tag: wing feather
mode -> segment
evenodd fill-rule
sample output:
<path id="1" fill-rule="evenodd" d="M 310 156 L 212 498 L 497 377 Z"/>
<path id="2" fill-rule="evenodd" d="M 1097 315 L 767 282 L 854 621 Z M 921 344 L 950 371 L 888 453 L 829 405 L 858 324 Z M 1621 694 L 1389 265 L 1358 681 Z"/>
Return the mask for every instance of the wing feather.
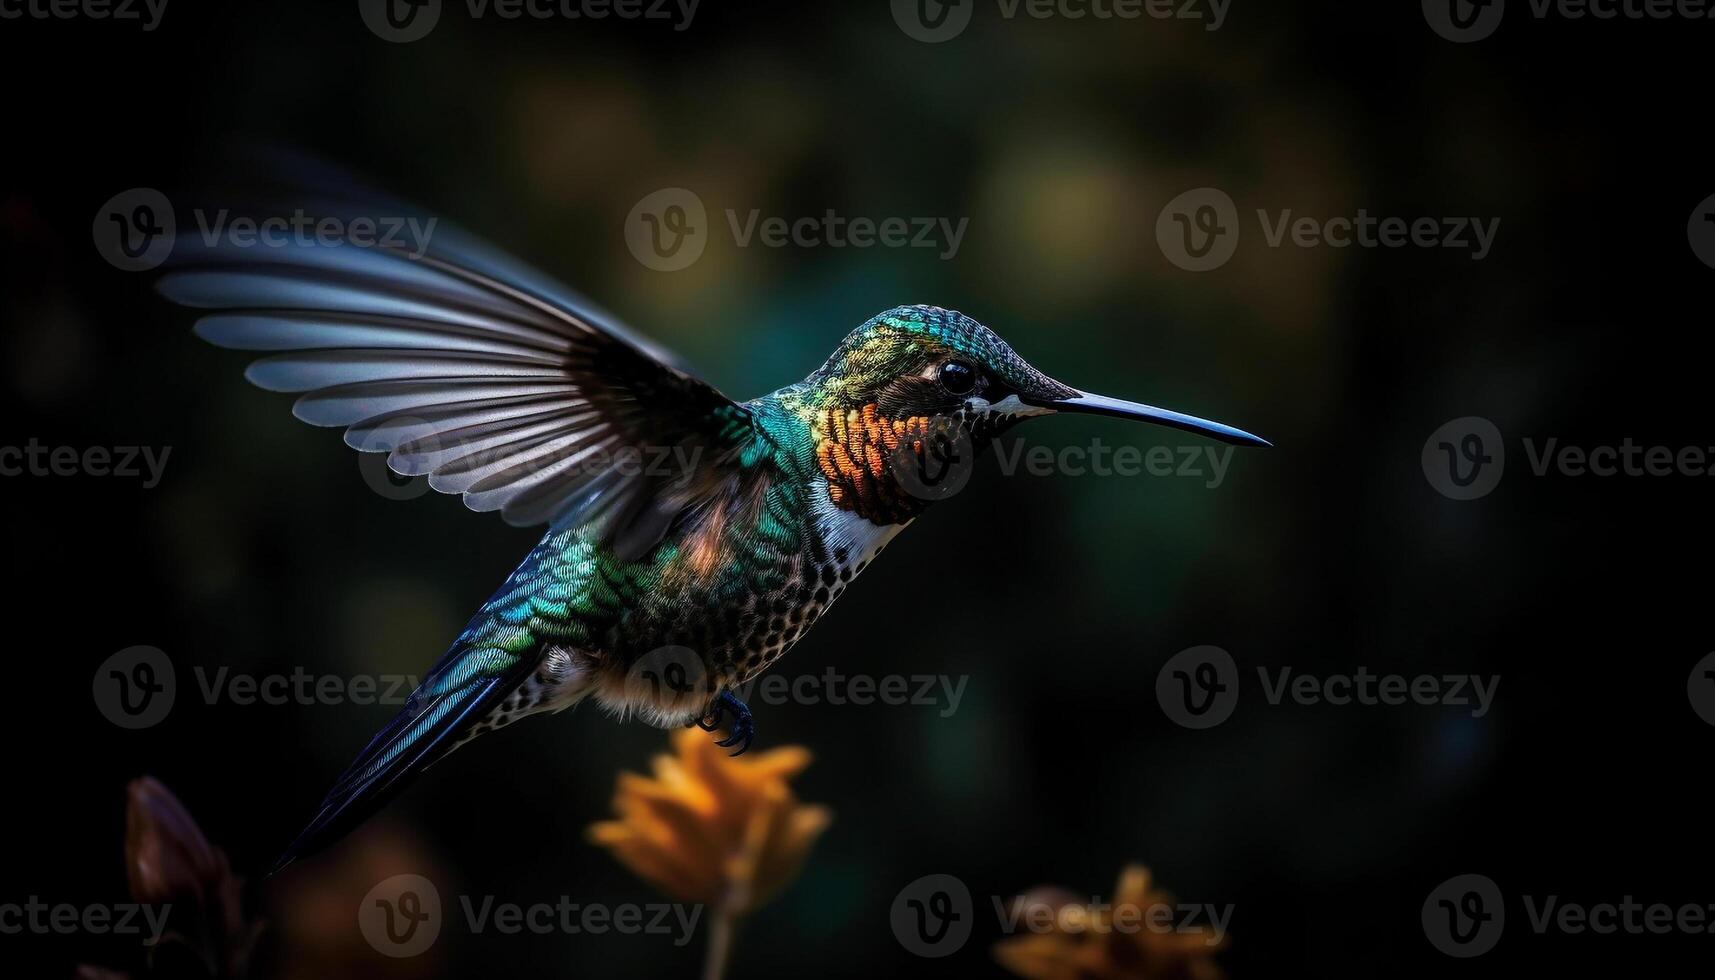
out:
<path id="1" fill-rule="evenodd" d="M 433 248 L 420 256 L 399 249 L 304 241 L 239 248 L 224 240 L 190 242 L 157 285 L 171 301 L 203 311 L 195 332 L 215 345 L 263 354 L 245 372 L 251 382 L 267 390 L 300 393 L 293 414 L 314 425 L 346 427 L 345 441 L 358 450 L 388 452 L 390 468 L 404 476 L 427 476 L 434 490 L 460 494 L 473 511 L 498 511 L 512 525 L 598 523 L 609 542 L 624 540 L 627 552 L 654 544 L 701 489 L 725 486 L 746 442 L 765 437 L 748 420 L 748 411 L 676 365 L 676 359 L 540 275 L 453 230 L 442 229 Z"/>

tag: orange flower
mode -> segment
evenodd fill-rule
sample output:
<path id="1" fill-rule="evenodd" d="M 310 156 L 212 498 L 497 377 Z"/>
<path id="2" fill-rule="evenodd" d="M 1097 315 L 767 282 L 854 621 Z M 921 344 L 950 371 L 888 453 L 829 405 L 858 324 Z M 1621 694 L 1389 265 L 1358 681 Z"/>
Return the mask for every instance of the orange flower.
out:
<path id="1" fill-rule="evenodd" d="M 994 956 L 1007 970 L 1030 980 L 1220 980 L 1224 976 L 1211 957 L 1226 939 L 1205 929 L 1176 930 L 1159 924 L 1172 922 L 1173 900 L 1164 893 L 1151 890 L 1149 871 L 1133 864 L 1122 871 L 1110 904 L 1085 907 L 1058 890 L 1039 889 L 1015 900 L 1020 922 L 1029 923 L 1033 915 L 1049 928 L 1003 940 L 994 947 Z"/>
<path id="2" fill-rule="evenodd" d="M 658 755 L 654 761 L 654 778 L 622 772 L 613 804 L 619 818 L 591 825 L 589 840 L 607 848 L 633 872 L 683 902 L 709 904 L 736 918 L 762 905 L 795 877 L 806 855 L 832 818 L 828 808 L 799 804 L 786 783 L 810 763 L 810 753 L 801 747 L 785 747 L 742 758 L 730 757 L 703 732 L 692 728 L 674 734 L 675 755 Z"/>

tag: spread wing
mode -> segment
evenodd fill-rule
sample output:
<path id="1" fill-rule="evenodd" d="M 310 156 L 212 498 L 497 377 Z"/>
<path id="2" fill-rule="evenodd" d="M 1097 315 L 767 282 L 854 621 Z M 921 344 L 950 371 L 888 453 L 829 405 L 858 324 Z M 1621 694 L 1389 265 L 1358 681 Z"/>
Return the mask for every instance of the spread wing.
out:
<path id="1" fill-rule="evenodd" d="M 460 494 L 473 511 L 498 511 L 510 524 L 594 524 L 623 557 L 634 557 L 655 543 L 679 514 L 742 474 L 736 458 L 758 434 L 746 409 L 678 366 L 677 360 L 534 271 L 446 228 L 425 252 L 310 239 L 272 245 L 180 239 L 158 290 L 173 301 L 202 311 L 196 333 L 218 346 L 267 353 L 247 369 L 247 379 L 267 390 L 300 393 L 293 414 L 312 425 L 345 427 L 345 441 L 358 450 L 387 452 L 390 469 L 405 476 L 426 476 L 434 490 Z"/>

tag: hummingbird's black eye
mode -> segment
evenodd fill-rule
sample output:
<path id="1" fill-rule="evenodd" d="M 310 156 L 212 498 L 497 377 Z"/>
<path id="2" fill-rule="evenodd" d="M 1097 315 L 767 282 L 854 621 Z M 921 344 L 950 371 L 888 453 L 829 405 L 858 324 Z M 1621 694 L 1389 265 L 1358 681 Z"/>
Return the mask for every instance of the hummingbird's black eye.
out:
<path id="1" fill-rule="evenodd" d="M 942 387 L 951 394 L 958 396 L 969 394 L 976 389 L 979 377 L 978 370 L 967 362 L 956 360 L 949 360 L 941 365 L 937 373 L 937 378 Z"/>

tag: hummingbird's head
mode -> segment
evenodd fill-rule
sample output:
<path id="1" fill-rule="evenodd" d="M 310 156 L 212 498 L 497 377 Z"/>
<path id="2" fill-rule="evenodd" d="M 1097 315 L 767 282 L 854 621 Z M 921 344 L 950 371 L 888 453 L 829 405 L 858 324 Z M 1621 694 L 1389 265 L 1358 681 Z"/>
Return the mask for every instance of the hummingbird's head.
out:
<path id="1" fill-rule="evenodd" d="M 928 306 L 906 306 L 884 312 L 855 329 L 803 386 L 813 417 L 820 464 L 837 504 L 848 509 L 875 510 L 867 515 L 881 523 L 915 514 L 923 493 L 894 494 L 900 450 L 924 454 L 933 439 L 967 442 L 975 449 L 1024 418 L 1067 412 L 1115 416 L 1166 425 L 1235 444 L 1267 446 L 1267 441 L 1230 426 L 1158 408 L 1084 392 L 1052 379 L 1026 362 L 992 330 L 959 312 Z"/>
<path id="2" fill-rule="evenodd" d="M 927 306 L 905 306 L 883 312 L 849 334 L 821 368 L 808 379 L 824 403 L 860 413 L 870 405 L 884 419 L 939 418 L 956 419 L 980 436 L 990 435 L 1023 418 L 1066 412 L 1115 416 L 1170 426 L 1238 445 L 1268 446 L 1265 440 L 1230 426 L 1159 408 L 1088 393 L 1054 380 L 1029 364 L 992 330 L 960 312 Z"/>

